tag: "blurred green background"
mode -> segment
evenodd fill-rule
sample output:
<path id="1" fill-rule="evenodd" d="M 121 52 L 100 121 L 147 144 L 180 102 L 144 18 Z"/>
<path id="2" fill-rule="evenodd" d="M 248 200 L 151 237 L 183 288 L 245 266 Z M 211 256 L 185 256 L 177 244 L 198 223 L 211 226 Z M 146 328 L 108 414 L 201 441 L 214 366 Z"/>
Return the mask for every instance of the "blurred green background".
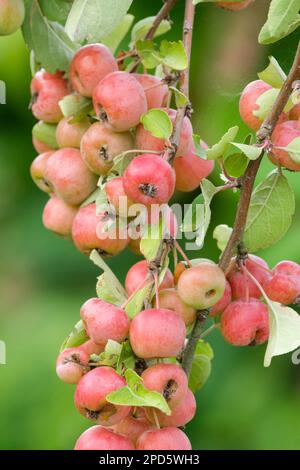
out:
<path id="1" fill-rule="evenodd" d="M 80 305 L 95 293 L 95 283 L 98 270 L 68 242 L 60 239 L 42 227 L 41 217 L 46 198 L 30 180 L 29 167 L 35 153 L 31 144 L 31 131 L 34 121 L 28 109 L 30 76 L 29 58 L 20 33 L 7 38 L 0 38 L 0 80 L 5 81 L 7 88 L 7 105 L 0 105 L 0 156 L 1 160 L 0 181 L 1 188 L 0 211 L 1 224 L 0 237 L 1 262 L 0 269 L 0 340 L 5 341 L 7 348 L 7 365 L 0 365 L 0 449 L 71 449 L 77 437 L 90 424 L 76 412 L 73 406 L 73 387 L 62 384 L 55 375 L 55 361 L 61 342 L 78 319 Z M 215 351 L 211 378 L 198 395 L 198 415 L 186 429 L 195 449 L 300 449 L 300 366 L 293 366 L 290 355 L 274 359 L 270 369 L 263 369 L 264 346 L 257 349 L 236 349 L 224 343 L 218 332 L 214 332 L 210 339 Z M 287 72 L 291 64 L 297 41 L 297 32 L 270 48 L 257 45 L 257 34 L 264 22 L 269 1 L 258 0 L 253 7 L 236 14 L 208 5 L 198 6 L 193 48 L 191 95 L 195 112 L 193 118 L 195 130 L 209 143 L 214 143 L 232 124 L 241 124 L 241 135 L 246 135 L 248 131 L 240 122 L 238 111 L 239 92 L 267 63 L 268 54 L 273 54 Z M 260 254 L 272 265 L 284 257 L 300 262 L 299 243 L 299 211 L 297 211 L 292 228 L 283 240 L 274 247 Z M 232 224 L 237 196 L 227 193 L 216 199 L 213 205 L 214 216 L 211 231 L 219 223 Z M 134 2 L 131 11 L 137 19 L 155 14 L 161 4 L 160 0 L 149 2 Z M 109 263 L 124 278 L 126 269 L 137 259 L 127 251 Z M 168 37 L 179 38 L 184 4 L 180 1 L 172 14 L 174 25 Z M 201 256 L 218 260 L 219 253 L 210 233 Z M 298 175 L 289 173 L 299 205 L 300 187 L 297 183 Z M 186 202 L 192 200 L 194 194 L 178 195 L 176 199 Z M 273 167 L 266 161 L 260 174 L 260 178 Z M 216 173 L 213 180 L 219 181 Z"/>

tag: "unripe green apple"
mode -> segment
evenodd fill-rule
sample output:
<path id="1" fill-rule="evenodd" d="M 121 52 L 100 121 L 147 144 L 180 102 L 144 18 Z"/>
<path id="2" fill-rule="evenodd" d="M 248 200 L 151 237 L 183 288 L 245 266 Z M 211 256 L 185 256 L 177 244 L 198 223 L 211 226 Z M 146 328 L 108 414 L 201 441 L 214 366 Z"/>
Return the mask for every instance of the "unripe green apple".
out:
<path id="1" fill-rule="evenodd" d="M 16 31 L 20 28 L 24 20 L 25 14 L 25 10 L 23 0 L 0 0 L 0 36 L 10 35 Z"/>

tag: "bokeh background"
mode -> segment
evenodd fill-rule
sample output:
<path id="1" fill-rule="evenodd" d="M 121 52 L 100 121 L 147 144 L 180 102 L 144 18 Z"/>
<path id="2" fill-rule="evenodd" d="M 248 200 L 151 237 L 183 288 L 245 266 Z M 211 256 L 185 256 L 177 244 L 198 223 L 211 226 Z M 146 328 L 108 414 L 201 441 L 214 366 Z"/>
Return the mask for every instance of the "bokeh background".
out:
<path id="1" fill-rule="evenodd" d="M 98 270 L 67 241 L 59 239 L 42 227 L 41 217 L 46 198 L 33 184 L 29 175 L 29 166 L 35 154 L 31 144 L 31 131 L 34 121 L 28 109 L 30 76 L 28 53 L 19 32 L 12 36 L 0 39 L 0 79 L 5 81 L 7 88 L 7 105 L 0 105 L 0 184 L 1 188 L 0 209 L 0 257 L 0 340 L 5 341 L 7 348 L 7 365 L 0 365 L 0 449 L 72 449 L 77 436 L 90 425 L 73 408 L 73 387 L 62 384 L 55 375 L 55 361 L 61 342 L 78 319 L 80 306 L 88 298 L 95 295 L 95 283 Z M 226 344 L 216 331 L 209 337 L 215 353 L 211 378 L 197 396 L 199 414 L 186 429 L 195 449 L 300 449 L 300 367 L 292 364 L 290 355 L 274 359 L 270 369 L 263 369 L 264 347 L 236 349 Z M 257 0 L 251 8 L 236 14 L 206 4 L 197 8 L 193 50 L 191 95 L 195 112 L 193 118 L 195 130 L 209 143 L 213 143 L 233 124 L 241 124 L 241 137 L 249 132 L 239 120 L 238 101 L 241 90 L 267 63 L 268 55 L 273 54 L 287 72 L 290 67 L 297 42 L 297 32 L 270 48 L 257 45 L 257 35 L 266 17 L 269 0 Z M 217 198 L 213 204 L 213 223 L 201 256 L 209 257 L 217 261 L 219 253 L 211 236 L 213 228 L 220 223 L 232 224 L 237 196 L 229 193 Z M 284 257 L 300 262 L 299 243 L 299 211 L 297 211 L 291 230 L 277 245 L 260 254 L 272 265 Z M 161 6 L 161 0 L 146 2 L 134 1 L 131 11 L 138 19 L 155 14 Z M 124 279 L 127 268 L 138 259 L 127 251 L 109 263 Z M 172 14 L 174 24 L 168 38 L 177 38 L 181 31 L 183 8 L 183 2 L 179 1 Z M 289 179 L 295 190 L 298 206 L 300 202 L 300 187 L 297 174 L 289 173 Z M 176 199 L 185 203 L 193 199 L 194 194 L 177 194 Z M 261 179 L 272 167 L 266 160 L 260 174 Z M 217 173 L 212 177 L 216 184 L 219 180 Z"/>

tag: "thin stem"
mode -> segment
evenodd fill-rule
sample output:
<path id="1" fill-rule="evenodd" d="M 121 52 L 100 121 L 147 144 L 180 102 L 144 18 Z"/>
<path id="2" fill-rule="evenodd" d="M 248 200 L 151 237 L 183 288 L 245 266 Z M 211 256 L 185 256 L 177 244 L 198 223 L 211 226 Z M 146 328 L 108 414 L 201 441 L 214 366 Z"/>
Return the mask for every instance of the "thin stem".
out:
<path id="1" fill-rule="evenodd" d="M 198 311 L 197 317 L 192 332 L 182 356 L 182 366 L 188 377 L 190 373 L 192 366 L 194 356 L 197 345 L 200 338 L 203 333 L 203 329 L 207 318 L 209 314 L 209 310 Z"/>
<path id="2" fill-rule="evenodd" d="M 219 328 L 220 324 L 221 323 L 214 323 L 208 328 L 200 335 L 200 339 L 202 339 L 209 335 L 209 334 L 217 328 Z"/>
<path id="3" fill-rule="evenodd" d="M 184 260 L 189 265 L 187 266 L 192 267 L 191 261 L 189 259 L 184 251 L 179 244 L 177 240 L 175 240 L 175 247 L 176 249 L 180 254 Z"/>
<path id="4" fill-rule="evenodd" d="M 145 279 L 143 279 L 139 285 L 137 287 L 132 293 L 121 306 L 121 309 L 125 309 L 126 307 L 134 297 L 139 290 L 146 286 L 147 283 L 150 282 L 150 276 L 147 275 Z"/>

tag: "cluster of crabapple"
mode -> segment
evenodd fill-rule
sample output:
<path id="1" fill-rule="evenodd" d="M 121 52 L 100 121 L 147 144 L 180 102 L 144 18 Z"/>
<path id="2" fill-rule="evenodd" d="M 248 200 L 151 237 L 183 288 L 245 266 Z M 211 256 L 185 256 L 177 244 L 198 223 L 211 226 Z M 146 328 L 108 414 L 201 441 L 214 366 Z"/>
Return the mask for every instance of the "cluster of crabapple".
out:
<path id="1" fill-rule="evenodd" d="M 294 140 L 297 147 L 298 145 L 295 140 L 300 138 L 300 103 L 293 105 L 289 112 L 282 112 L 273 132 L 267 150 L 269 158 L 275 165 L 283 167 L 291 171 L 300 171 L 300 165 L 297 160 L 292 158 L 292 152 L 289 152 L 288 146 L 292 146 Z M 264 95 L 272 91 L 272 86 L 266 83 L 262 80 L 255 80 L 246 86 L 241 95 L 239 108 L 241 117 L 248 127 L 255 131 L 258 131 L 263 122 L 258 112 L 259 108 L 259 100 L 263 100 Z"/>
<path id="2" fill-rule="evenodd" d="M 42 69 L 34 75 L 31 85 L 33 114 L 38 120 L 56 126 L 55 134 L 58 150 L 33 136 L 33 144 L 39 154 L 32 163 L 31 175 L 38 187 L 50 196 L 42 214 L 45 227 L 61 236 L 70 238 L 82 253 L 87 254 L 96 249 L 102 255 L 115 255 L 127 247 L 140 254 L 139 246 L 143 227 L 140 227 L 139 238 L 132 238 L 126 224 L 113 237 L 105 229 L 109 211 L 97 212 L 96 202 L 87 202 L 96 189 L 99 177 L 105 180 L 104 190 L 109 204 L 114 210 L 116 223 L 121 226 L 121 219 L 128 219 L 129 212 L 123 213 L 120 200 L 125 197 L 128 209 L 137 202 L 147 210 L 146 224 L 156 224 L 160 217 L 160 210 L 150 210 L 164 204 L 164 215 L 167 234 L 175 239 L 177 231 L 176 217 L 168 204 L 175 190 L 192 191 L 212 172 L 215 163 L 197 157 L 194 152 L 192 126 L 189 117 L 184 117 L 179 143 L 172 166 L 164 157 L 168 143 L 152 135 L 141 123 L 141 116 L 152 108 L 164 109 L 175 124 L 177 111 L 168 107 L 169 88 L 159 77 L 146 74 L 128 73 L 119 69 L 117 61 L 106 46 L 98 43 L 82 47 L 71 60 L 68 80 L 58 71 L 53 75 Z M 97 424 L 82 435 L 77 442 L 76 449 L 191 449 L 189 440 L 180 428 L 193 418 L 196 408 L 194 395 L 188 388 L 187 377 L 179 362 L 169 363 L 171 358 L 176 361 L 182 352 L 186 339 L 186 326 L 195 322 L 197 309 L 210 307 L 220 299 L 225 288 L 224 273 L 212 262 L 187 270 L 186 276 L 192 276 L 195 281 L 189 300 L 185 287 L 175 286 L 174 275 L 168 269 L 159 287 L 160 293 L 150 309 L 143 310 L 130 321 L 124 309 L 98 298 L 88 300 L 81 309 L 81 317 L 89 340 L 78 347 L 64 350 L 57 359 L 57 374 L 64 382 L 76 384 L 75 405 L 79 412 Z M 109 393 L 124 386 L 126 380 L 112 367 L 105 366 L 95 367 L 90 363 L 90 355 L 102 353 L 109 340 L 121 343 L 129 338 L 137 362 L 142 361 L 144 370 L 141 374 L 145 388 L 162 393 L 172 411 L 171 417 L 153 408 L 146 409 L 112 405 L 105 399 Z M 64 118 L 59 102 L 68 95 L 93 99 L 93 112 L 79 120 Z M 126 276 L 126 291 L 129 298 L 140 288 L 149 274 L 149 263 L 145 260 L 135 263 Z M 111 172 L 115 157 L 132 151 L 136 154 L 122 175 Z"/>

